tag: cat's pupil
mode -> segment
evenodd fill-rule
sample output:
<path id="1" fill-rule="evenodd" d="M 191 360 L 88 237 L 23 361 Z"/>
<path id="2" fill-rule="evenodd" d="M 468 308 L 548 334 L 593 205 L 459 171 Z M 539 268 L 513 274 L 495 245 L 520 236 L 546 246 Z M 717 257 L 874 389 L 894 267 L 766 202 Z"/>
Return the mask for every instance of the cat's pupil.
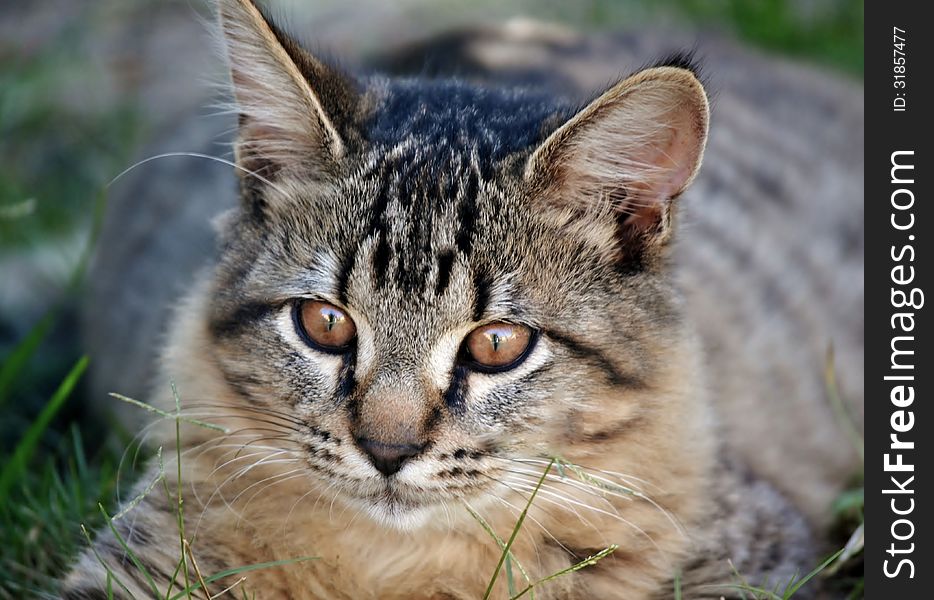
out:
<path id="1" fill-rule="evenodd" d="M 297 330 L 311 347 L 328 352 L 341 352 L 347 349 L 356 336 L 356 328 L 354 323 L 347 314 L 335 306 L 323 302 L 310 300 L 301 302 L 297 309 L 296 318 Z"/>
<path id="2" fill-rule="evenodd" d="M 469 334 L 465 340 L 465 347 L 473 362 L 483 368 L 505 370 L 516 366 L 521 362 L 530 346 L 533 337 L 531 329 L 527 326 L 500 322 L 479 327 Z"/>

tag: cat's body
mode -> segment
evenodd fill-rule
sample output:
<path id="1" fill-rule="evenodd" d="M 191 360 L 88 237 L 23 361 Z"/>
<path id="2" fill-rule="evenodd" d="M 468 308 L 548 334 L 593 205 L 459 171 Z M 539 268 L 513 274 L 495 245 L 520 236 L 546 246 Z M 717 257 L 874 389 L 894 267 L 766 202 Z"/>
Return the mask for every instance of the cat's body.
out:
<path id="1" fill-rule="evenodd" d="M 706 131 L 706 108 L 689 73 L 676 64 L 624 81 L 579 113 L 540 94 L 486 91 L 461 83 L 372 80 L 362 102 L 329 75 L 315 82 L 316 100 L 304 105 L 325 116 L 289 129 L 312 128 L 302 167 L 289 163 L 298 141 L 277 139 L 244 86 L 264 84 L 243 60 L 248 44 L 272 42 L 245 3 L 226 1 L 237 97 L 251 117 L 242 128 L 240 164 L 265 175 L 243 177 L 244 215 L 226 218 L 217 274 L 205 273 L 176 314 L 160 380 L 174 380 L 190 414 L 236 431 L 226 442 L 212 430 L 183 427 L 186 531 L 202 571 L 212 572 L 252 563 L 316 555 L 316 560 L 248 574 L 248 587 L 263 598 L 473 598 L 482 596 L 501 550 L 464 507 L 469 504 L 505 539 L 551 455 L 585 470 L 551 472 L 514 547 L 515 557 L 537 580 L 616 543 L 621 547 L 598 564 L 535 589 L 538 598 L 670 598 L 676 576 L 687 598 L 728 597 L 732 562 L 750 581 L 787 579 L 811 566 L 818 549 L 798 511 L 762 478 L 769 478 L 819 525 L 829 501 L 853 466 L 853 457 L 834 424 L 822 390 L 824 349 L 835 341 L 847 400 L 861 401 L 858 316 L 861 309 L 861 190 L 843 173 L 858 174 L 862 158 L 832 140 L 809 144 L 814 123 L 785 114 L 782 102 L 763 94 L 763 113 L 782 122 L 765 124 L 740 94 L 723 94 L 714 115 L 707 165 L 690 192 L 678 199 L 677 227 L 666 203 L 691 179 L 688 171 L 653 205 L 654 171 L 618 196 L 601 184 L 633 219 L 565 204 L 589 193 L 586 164 L 600 165 L 608 155 L 576 156 L 606 139 L 598 126 L 631 91 L 658 85 L 694 116 L 687 118 L 667 104 L 627 123 L 626 133 L 652 137 L 659 129 L 640 125 L 665 114 L 673 131 Z M 324 285 L 323 299 L 352 311 L 362 347 L 326 368 L 292 334 L 287 303 Z M 478 375 L 450 360 L 472 327 L 492 319 L 533 323 L 538 336 L 514 371 Z M 156 491 L 116 524 L 162 587 L 179 560 L 173 502 Z M 425 436 L 413 458 L 384 478 L 367 463 L 372 438 L 394 447 L 413 430 Z M 94 597 L 107 578 L 90 554 L 66 582 L 66 598 Z M 96 547 L 127 586 L 145 596 L 146 581 L 106 534 Z M 665 151 L 687 165 L 704 140 L 687 133 Z M 525 39 L 522 47 L 560 54 L 562 40 Z M 166 450 L 174 446 L 174 424 L 164 424 L 153 436 Z M 168 410 L 175 406 L 170 388 L 157 385 L 153 401 Z M 549 70 L 560 86 L 579 74 L 573 64 Z M 823 187 L 807 198 L 799 190 L 801 175 Z M 749 131 L 781 129 L 754 148 Z M 486 46 L 495 50 L 517 43 L 506 33 Z M 308 57 L 299 70 L 305 78 L 321 67 Z M 850 100 L 845 84 L 822 101 Z M 632 169 L 661 158 L 653 154 L 628 163 Z M 381 115 L 360 132 L 360 115 Z M 836 153 L 817 162 L 808 155 L 816 150 Z M 673 263 L 667 257 L 673 230 L 676 243 Z M 493 597 L 507 594 L 503 575 Z M 567 143 L 585 134 L 590 144 Z M 338 160 L 351 160 L 350 177 Z"/>

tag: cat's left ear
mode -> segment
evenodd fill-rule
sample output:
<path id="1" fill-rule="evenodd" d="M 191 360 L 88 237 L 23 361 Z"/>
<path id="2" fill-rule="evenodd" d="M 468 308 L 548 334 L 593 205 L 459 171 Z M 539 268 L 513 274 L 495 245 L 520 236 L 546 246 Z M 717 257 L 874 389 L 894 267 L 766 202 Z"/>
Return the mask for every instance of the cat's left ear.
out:
<path id="1" fill-rule="evenodd" d="M 316 58 L 264 16 L 253 0 L 218 0 L 219 18 L 229 61 L 235 99 L 240 115 L 240 129 L 237 147 L 237 158 L 240 165 L 269 179 L 284 169 L 300 169 L 305 175 L 324 176 L 336 170 L 341 160 L 348 152 L 350 130 L 360 103 L 355 83 L 347 76 Z"/>
<path id="2" fill-rule="evenodd" d="M 532 154 L 526 164 L 525 179 L 537 199 L 570 215 L 597 215 L 603 219 L 609 212 L 616 221 L 616 241 L 626 258 L 635 258 L 651 246 L 658 247 L 670 238 L 672 200 L 686 189 L 699 169 L 708 132 L 709 110 L 706 92 L 692 70 L 672 65 L 644 70 L 618 83 L 591 102 L 550 135 Z"/>

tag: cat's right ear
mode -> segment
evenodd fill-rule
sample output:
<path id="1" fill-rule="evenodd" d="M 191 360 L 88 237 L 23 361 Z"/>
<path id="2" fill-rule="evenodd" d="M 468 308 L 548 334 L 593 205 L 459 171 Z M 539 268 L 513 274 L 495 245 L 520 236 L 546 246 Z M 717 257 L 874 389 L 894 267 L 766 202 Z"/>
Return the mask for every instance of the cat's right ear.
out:
<path id="1" fill-rule="evenodd" d="M 267 18 L 252 0 L 218 0 L 220 25 L 228 57 L 235 100 L 240 116 L 237 156 L 238 165 L 264 179 L 275 179 L 282 171 L 294 171 L 306 176 L 323 178 L 336 171 L 342 158 L 347 154 L 351 127 L 359 102 L 359 94 L 352 79 L 314 57 Z"/>

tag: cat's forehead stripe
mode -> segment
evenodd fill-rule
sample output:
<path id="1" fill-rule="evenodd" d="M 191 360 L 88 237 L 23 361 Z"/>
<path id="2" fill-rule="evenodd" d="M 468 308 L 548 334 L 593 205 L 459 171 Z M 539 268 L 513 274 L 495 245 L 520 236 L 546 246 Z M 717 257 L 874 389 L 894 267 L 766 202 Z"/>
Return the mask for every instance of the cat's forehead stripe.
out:
<path id="1" fill-rule="evenodd" d="M 376 289 L 384 289 L 390 282 L 408 294 L 442 296 L 449 288 L 458 253 L 469 265 L 478 223 L 478 196 L 483 182 L 482 173 L 492 169 L 479 163 L 476 150 L 469 147 L 436 155 L 425 151 L 421 144 L 399 144 L 383 154 L 381 160 L 369 162 L 361 173 L 372 180 L 364 186 L 369 190 L 369 206 L 363 217 L 366 223 L 358 240 L 347 249 L 335 278 L 339 297 L 346 304 L 351 281 L 355 270 L 369 268 Z M 367 266 L 361 263 L 358 255 L 368 246 L 373 248 Z"/>

